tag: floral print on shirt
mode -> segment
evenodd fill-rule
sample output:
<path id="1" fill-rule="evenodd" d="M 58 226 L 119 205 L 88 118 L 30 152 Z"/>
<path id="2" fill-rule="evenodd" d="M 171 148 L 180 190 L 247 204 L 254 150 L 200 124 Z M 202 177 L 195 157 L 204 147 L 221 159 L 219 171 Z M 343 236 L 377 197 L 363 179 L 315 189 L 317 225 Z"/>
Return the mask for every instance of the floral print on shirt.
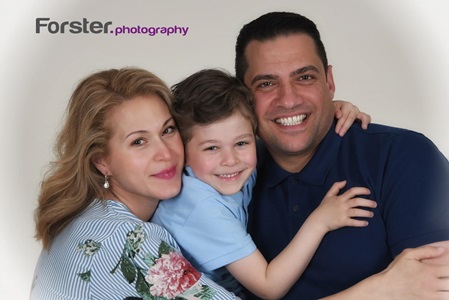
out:
<path id="1" fill-rule="evenodd" d="M 141 224 L 135 226 L 134 230 L 127 233 L 126 240 L 122 254 L 116 265 L 110 272 L 112 276 L 120 269 L 122 274 L 129 284 L 135 283 L 135 287 L 138 294 L 145 300 L 167 300 L 171 299 L 180 300 L 196 300 L 194 299 L 208 300 L 212 299 L 215 291 L 208 286 L 200 283 L 201 274 L 178 252 L 166 243 L 162 241 L 159 247 L 157 256 L 141 253 L 141 246 L 146 237 Z M 96 253 L 101 250 L 101 243 L 90 240 L 86 240 L 85 242 L 78 245 L 78 249 L 88 256 L 92 256 Z M 78 274 L 83 281 L 90 282 L 91 270 Z M 135 259 L 140 254 L 146 264 L 145 268 L 140 267 L 137 263 Z"/>

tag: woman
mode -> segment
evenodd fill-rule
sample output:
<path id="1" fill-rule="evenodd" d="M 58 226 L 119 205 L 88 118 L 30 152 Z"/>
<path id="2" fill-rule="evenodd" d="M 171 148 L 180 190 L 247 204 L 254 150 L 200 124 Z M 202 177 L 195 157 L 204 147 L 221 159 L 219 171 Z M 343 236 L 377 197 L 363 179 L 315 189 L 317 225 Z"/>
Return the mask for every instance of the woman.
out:
<path id="1" fill-rule="evenodd" d="M 57 139 L 56 146 L 56 158 L 42 184 L 36 216 L 36 238 L 42 240 L 44 249 L 37 264 L 31 295 L 31 299 L 123 299 L 127 297 L 141 297 L 148 300 L 163 297 L 170 300 L 179 297 L 189 299 L 235 299 L 234 295 L 220 287 L 200 274 L 181 256 L 178 246 L 168 232 L 158 225 L 148 222 L 160 200 L 175 196 L 181 189 L 181 172 L 184 161 L 183 145 L 169 108 L 171 104 L 171 93 L 167 86 L 152 73 L 139 69 L 128 68 L 98 72 L 84 79 L 75 90 L 68 105 L 66 121 Z"/>

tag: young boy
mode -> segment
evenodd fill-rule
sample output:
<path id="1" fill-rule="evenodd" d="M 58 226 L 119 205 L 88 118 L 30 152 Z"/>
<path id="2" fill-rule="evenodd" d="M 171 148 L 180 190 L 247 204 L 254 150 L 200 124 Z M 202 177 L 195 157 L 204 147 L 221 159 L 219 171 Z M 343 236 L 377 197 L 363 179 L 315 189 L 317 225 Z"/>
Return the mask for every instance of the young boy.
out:
<path id="1" fill-rule="evenodd" d="M 340 189 L 344 188 L 345 182 L 338 182 L 333 185 L 319 206 L 310 216 L 287 247 L 272 261 L 268 264 L 257 248 L 246 230 L 248 216 L 247 211 L 256 177 L 256 120 L 251 93 L 237 79 L 219 70 L 202 70 L 192 75 L 173 87 L 174 96 L 173 113 L 178 124 L 185 147 L 186 165 L 182 190 L 176 198 L 161 201 L 152 220 L 166 228 L 176 239 L 188 260 L 199 270 L 224 287 L 242 297 L 242 289 L 239 282 L 254 294 L 262 298 L 281 298 L 301 275 L 327 232 L 345 226 L 363 227 L 369 223 L 365 220 L 353 217 L 370 218 L 374 214 L 370 211 L 359 207 L 372 208 L 376 207 L 376 202 L 354 196 L 359 195 L 367 195 L 371 192 L 365 188 L 359 187 L 352 188 L 337 197 Z"/>

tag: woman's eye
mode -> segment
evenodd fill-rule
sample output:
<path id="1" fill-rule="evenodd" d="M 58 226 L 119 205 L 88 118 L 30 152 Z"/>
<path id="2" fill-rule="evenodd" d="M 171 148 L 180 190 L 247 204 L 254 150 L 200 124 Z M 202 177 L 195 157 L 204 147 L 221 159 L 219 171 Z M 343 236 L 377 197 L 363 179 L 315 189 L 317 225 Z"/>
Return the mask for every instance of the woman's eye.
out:
<path id="1" fill-rule="evenodd" d="M 138 145 L 136 146 L 144 144 L 145 140 L 142 138 L 141 138 L 134 140 L 132 143 L 132 145 Z"/>
<path id="2" fill-rule="evenodd" d="M 163 135 L 172 133 L 176 131 L 176 127 L 172 125 L 172 126 L 167 127 L 163 132 Z"/>

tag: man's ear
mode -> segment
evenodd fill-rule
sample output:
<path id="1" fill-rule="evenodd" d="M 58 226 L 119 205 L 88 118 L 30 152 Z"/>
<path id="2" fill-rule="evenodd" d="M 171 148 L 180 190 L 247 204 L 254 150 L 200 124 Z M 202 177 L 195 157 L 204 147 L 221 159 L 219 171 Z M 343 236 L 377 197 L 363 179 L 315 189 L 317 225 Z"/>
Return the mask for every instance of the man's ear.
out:
<path id="1" fill-rule="evenodd" d="M 105 158 L 101 156 L 95 156 L 92 160 L 93 163 L 98 170 L 104 175 L 109 175 L 112 173 L 110 173 L 108 164 Z"/>
<path id="2" fill-rule="evenodd" d="M 327 69 L 326 79 L 329 91 L 331 93 L 332 97 L 331 99 L 333 99 L 335 93 L 335 89 L 336 89 L 334 80 L 333 76 L 332 65 L 329 65 Z"/>

